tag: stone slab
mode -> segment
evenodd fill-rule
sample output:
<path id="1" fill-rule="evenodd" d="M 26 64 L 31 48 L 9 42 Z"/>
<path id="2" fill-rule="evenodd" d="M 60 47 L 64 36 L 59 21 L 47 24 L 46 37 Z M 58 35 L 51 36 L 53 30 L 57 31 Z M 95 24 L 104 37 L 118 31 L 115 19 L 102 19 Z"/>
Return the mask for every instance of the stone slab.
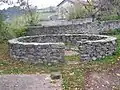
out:
<path id="1" fill-rule="evenodd" d="M 58 80 L 54 81 L 54 84 L 53 81 L 51 79 L 49 74 L 42 74 L 38 75 L 0 75 L 0 90 L 62 90 L 61 85 L 61 80 Z"/>

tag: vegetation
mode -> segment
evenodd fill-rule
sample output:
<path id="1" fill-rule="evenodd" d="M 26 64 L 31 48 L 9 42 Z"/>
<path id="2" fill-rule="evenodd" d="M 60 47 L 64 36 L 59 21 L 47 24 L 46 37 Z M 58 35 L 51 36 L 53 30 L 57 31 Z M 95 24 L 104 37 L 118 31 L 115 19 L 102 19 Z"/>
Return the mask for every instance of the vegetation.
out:
<path id="1" fill-rule="evenodd" d="M 3 42 L 11 37 L 12 37 L 12 36 L 9 31 L 7 27 L 7 24 L 4 22 L 3 17 L 4 16 L 0 15 L 0 43 Z"/>
<path id="2" fill-rule="evenodd" d="M 76 2 L 72 10 L 71 11 L 71 7 L 68 14 L 68 19 L 75 19 L 87 17 L 91 17 L 93 20 L 94 21 L 95 19 L 100 20 L 115 20 L 113 19 L 117 20 L 120 19 L 120 10 L 119 12 L 120 8 L 120 1 L 118 0 L 96 0 L 98 1 L 92 0 L 87 0 L 87 3 L 83 4 L 81 4 L 81 1 L 76 1 Z"/>
<path id="3" fill-rule="evenodd" d="M 116 64 L 119 62 L 120 52 L 120 35 L 112 35 L 118 38 L 117 42 L 118 42 L 117 50 L 116 51 L 113 56 L 108 56 L 102 59 L 96 60 L 98 61 L 84 62 L 79 62 L 79 64 L 68 64 L 68 63 L 57 65 L 38 64 L 32 65 L 34 64 L 27 64 L 23 62 L 20 62 L 15 60 L 11 60 L 8 56 L 7 48 L 7 44 L 6 43 L 0 44 L 0 74 L 34 74 L 49 73 L 59 71 L 62 73 L 63 81 L 63 89 L 66 90 L 75 90 L 76 87 L 77 89 L 78 90 L 82 90 L 84 85 L 84 74 L 88 71 L 96 71 L 100 72 L 110 70 L 108 69 L 115 66 L 119 66 Z M 65 60 L 68 61 L 74 61 L 74 60 L 78 62 L 79 60 L 79 56 L 65 56 Z"/>
<path id="4" fill-rule="evenodd" d="M 85 18 L 87 13 L 87 11 L 84 7 L 80 6 L 76 6 L 75 8 L 70 8 L 68 16 L 67 16 L 69 20 L 74 19 Z"/>
<path id="5" fill-rule="evenodd" d="M 102 33 L 100 34 L 111 35 L 119 35 L 120 34 L 120 30 L 118 29 L 114 29 L 116 30 L 109 30 L 105 31 Z"/>
<path id="6" fill-rule="evenodd" d="M 28 15 L 30 14 L 26 14 L 18 17 L 15 17 L 8 25 L 8 29 L 13 32 L 15 37 L 19 37 L 25 35 L 25 34 L 27 27 L 25 26 L 32 24 L 30 22 L 32 21 L 30 19 L 32 18 Z M 33 14 L 32 25 L 35 25 L 39 22 L 40 18 L 40 14 L 39 13 L 35 13 Z M 15 26 L 17 27 L 14 27 Z"/>
<path id="7" fill-rule="evenodd" d="M 85 80 L 84 76 L 87 71 L 98 71 L 98 72 L 110 70 L 108 69 L 115 66 L 118 67 L 119 67 L 120 57 L 120 30 L 109 31 L 104 33 L 105 34 L 114 36 L 118 38 L 117 43 L 117 49 L 115 53 L 111 56 L 108 56 L 104 58 L 89 62 L 80 62 L 77 64 L 68 64 L 67 61 L 73 61 L 78 62 L 79 60 L 79 56 L 65 56 L 65 59 L 66 63 L 57 65 L 38 64 L 29 64 L 15 60 L 10 59 L 9 55 L 8 54 L 8 47 L 6 42 L 3 41 L 5 41 L 11 38 L 21 36 L 25 34 L 26 26 L 27 25 L 34 25 L 38 23 L 39 14 L 34 12 L 34 13 L 31 14 L 31 10 L 30 13 L 28 11 L 25 15 L 18 17 L 14 18 L 10 23 L 5 23 L 1 14 L 0 17 L 0 42 L 4 42 L 0 44 L 0 74 L 34 74 L 49 73 L 59 71 L 62 73 L 63 81 L 63 89 L 66 90 L 82 90 L 84 86 L 84 80 Z M 70 14 L 69 18 L 71 19 L 74 18 L 78 19 L 79 18 L 83 18 L 83 17 L 88 15 L 88 13 L 89 13 L 94 16 L 100 10 L 93 10 L 93 6 L 85 6 L 84 8 L 78 7 L 74 9 L 74 12 L 71 11 Z M 118 17 L 115 16 L 116 19 L 119 19 L 119 14 L 118 12 L 117 15 Z M 100 20 L 109 20 L 105 18 L 104 18 Z M 115 5 L 115 1 L 114 3 L 112 2 L 113 7 Z M 118 7 L 116 7 L 116 10 L 118 10 Z M 109 18 L 113 19 L 113 16 Z M 89 0 L 88 3 L 90 3 Z"/>
<path id="8" fill-rule="evenodd" d="M 15 2 L 19 4 L 21 11 L 25 11 L 24 12 L 21 16 L 17 16 L 13 18 L 13 19 L 8 22 L 5 21 L 7 20 L 4 20 L 5 15 L 2 14 L 2 12 L 0 12 L 0 42 L 3 42 L 9 39 L 22 36 L 25 35 L 26 29 L 27 27 L 25 26 L 30 25 L 35 25 L 39 22 L 40 18 L 40 14 L 36 12 L 36 8 L 31 6 L 31 4 L 30 6 L 28 1 L 30 0 L 27 0 L 27 2 L 23 0 L 18 0 L 18 2 Z M 2 3 L 13 4 L 12 0 L 4 0 L 0 1 L 0 3 Z"/>
<path id="9" fill-rule="evenodd" d="M 120 16 L 114 15 L 110 15 L 106 16 L 100 16 L 102 17 L 98 19 L 101 21 L 105 21 L 110 20 L 120 20 Z"/>
<path id="10" fill-rule="evenodd" d="M 14 37 L 19 37 L 24 35 L 25 33 L 26 26 L 27 22 L 25 17 L 24 19 L 24 16 L 19 16 L 21 17 L 17 17 L 13 19 L 9 24 L 8 22 L 8 28 L 11 32 Z"/>
<path id="11" fill-rule="evenodd" d="M 3 42 L 9 39 L 22 36 L 25 35 L 25 34 L 27 27 L 25 26 L 30 25 L 30 20 L 31 22 L 30 17 L 27 13 L 27 15 L 24 15 L 13 18 L 14 19 L 9 22 L 9 23 L 3 21 L 5 20 L 3 20 L 1 15 L 0 19 L 0 42 Z M 33 16 L 34 14 L 33 18 L 32 22 L 33 21 L 32 25 L 36 25 L 39 21 L 39 17 L 40 17 L 38 13 L 34 13 Z"/>

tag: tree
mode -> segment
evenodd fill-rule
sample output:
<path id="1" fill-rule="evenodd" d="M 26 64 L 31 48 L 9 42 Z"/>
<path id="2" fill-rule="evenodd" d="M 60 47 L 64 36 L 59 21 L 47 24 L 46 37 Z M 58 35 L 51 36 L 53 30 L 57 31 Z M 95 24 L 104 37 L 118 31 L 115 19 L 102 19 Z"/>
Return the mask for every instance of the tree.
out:
<path id="1" fill-rule="evenodd" d="M 92 17 L 93 21 L 99 16 L 101 12 L 105 11 L 110 10 L 111 7 L 107 0 L 88 0 L 85 2 L 81 2 L 80 0 L 76 2 L 74 6 L 75 6 L 74 9 L 75 7 L 75 16 L 77 14 L 78 19 L 79 18 L 84 15 L 86 17 Z M 81 12 L 83 13 L 78 13 Z M 73 12 L 72 13 L 74 12 L 72 9 Z M 77 13 L 76 11 L 77 9 Z"/>
<path id="2" fill-rule="evenodd" d="M 24 1 L 26 0 L 17 0 L 17 2 L 13 2 L 13 0 L 0 0 L 0 5 L 2 5 L 4 3 L 11 5 L 13 4 L 17 4 L 18 7 L 18 4 L 20 8 L 25 9 L 23 10 L 25 11 L 21 10 L 26 13 L 24 14 L 23 15 L 12 19 L 10 23 L 8 23 L 4 22 L 3 17 L 2 10 L 0 13 L 0 42 L 2 42 L 9 39 L 16 37 L 18 37 L 24 35 L 24 33 L 26 29 L 26 24 L 28 24 L 28 23 L 33 25 L 35 22 L 36 24 L 35 20 L 36 16 L 35 18 L 34 13 L 36 10 L 35 8 L 32 8 L 31 4 L 30 6 L 28 1 L 30 0 Z M 38 20 L 37 18 L 36 20 Z"/>
<path id="3" fill-rule="evenodd" d="M 30 25 L 34 25 L 35 23 L 35 18 L 40 16 L 35 16 L 37 7 L 35 6 L 34 8 L 31 4 L 30 6 L 29 0 L 24 1 L 26 0 L 18 0 L 18 2 L 17 2 L 23 9 L 24 10 L 26 15 L 28 15 L 28 17 L 30 17 L 28 21 L 28 22 Z"/>
<path id="4" fill-rule="evenodd" d="M 83 4 L 85 8 L 88 12 L 88 16 L 91 16 L 93 19 L 93 21 L 100 16 L 100 13 L 102 13 L 106 11 L 107 12 L 112 9 L 110 2 L 107 1 L 109 0 L 87 0 L 87 4 Z"/>
<path id="5" fill-rule="evenodd" d="M 110 3 L 116 10 L 118 16 L 120 16 L 120 0 L 107 0 L 109 3 L 110 1 Z"/>
<path id="6" fill-rule="evenodd" d="M 34 25 L 36 23 L 34 22 L 36 17 L 38 17 L 37 15 L 35 18 L 36 10 L 37 8 L 32 6 L 31 4 L 30 6 L 29 0 L 18 0 L 15 2 L 12 1 L 14 0 L 1 0 L 0 2 L 2 3 L 13 4 L 13 3 L 18 5 L 24 10 L 24 14 L 28 16 L 29 18 L 28 22 L 30 25 Z"/>

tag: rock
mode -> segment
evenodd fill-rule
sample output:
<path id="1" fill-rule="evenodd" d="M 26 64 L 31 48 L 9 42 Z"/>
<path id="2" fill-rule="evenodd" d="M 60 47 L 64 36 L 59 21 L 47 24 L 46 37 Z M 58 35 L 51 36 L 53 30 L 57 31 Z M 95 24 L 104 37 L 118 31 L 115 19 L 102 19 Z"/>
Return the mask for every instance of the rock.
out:
<path id="1" fill-rule="evenodd" d="M 60 79 L 61 77 L 61 76 L 60 72 L 55 72 L 51 73 L 51 77 L 50 75 L 51 79 Z"/>
<path id="2" fill-rule="evenodd" d="M 94 57 L 93 56 L 92 60 L 96 60 L 98 58 Z"/>

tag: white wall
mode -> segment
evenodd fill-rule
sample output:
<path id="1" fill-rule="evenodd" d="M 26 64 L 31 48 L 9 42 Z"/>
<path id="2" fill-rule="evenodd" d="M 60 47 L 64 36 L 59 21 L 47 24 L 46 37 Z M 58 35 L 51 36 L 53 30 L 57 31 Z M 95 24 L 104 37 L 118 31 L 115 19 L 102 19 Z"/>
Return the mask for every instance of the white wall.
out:
<path id="1" fill-rule="evenodd" d="M 65 2 L 65 3 L 59 6 L 58 9 L 58 15 L 60 19 L 66 18 L 66 16 L 69 12 L 69 9 L 73 7 L 74 5 L 73 4 L 69 2 Z"/>

